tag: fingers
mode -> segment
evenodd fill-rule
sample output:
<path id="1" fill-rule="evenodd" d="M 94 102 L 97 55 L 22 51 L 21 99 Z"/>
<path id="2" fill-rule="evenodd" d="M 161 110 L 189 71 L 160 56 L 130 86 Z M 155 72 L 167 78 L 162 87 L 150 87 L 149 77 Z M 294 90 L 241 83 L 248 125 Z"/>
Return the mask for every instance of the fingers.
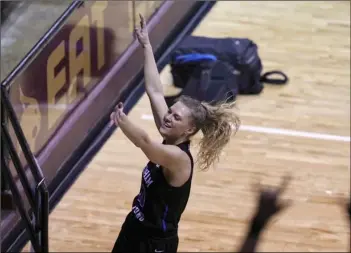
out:
<path id="1" fill-rule="evenodd" d="M 145 44 L 148 42 L 148 37 L 146 27 L 146 23 L 144 18 L 139 12 L 140 22 L 140 28 L 135 27 L 134 30 L 134 37 L 136 37 L 139 41 L 140 43 L 144 45 Z"/>
<path id="2" fill-rule="evenodd" d="M 145 21 L 143 16 L 139 13 L 140 21 L 140 25 L 143 30 L 145 26 L 146 27 Z"/>
<path id="3" fill-rule="evenodd" d="M 115 111 L 119 110 L 123 110 L 123 104 L 124 103 L 120 102 L 115 106 Z"/>
<path id="4" fill-rule="evenodd" d="M 123 111 L 124 107 L 122 102 L 121 102 L 117 104 L 115 108 L 115 116 L 116 120 L 120 119 L 120 118 L 124 112 Z"/>
<path id="5" fill-rule="evenodd" d="M 286 173 L 288 174 L 284 175 L 282 182 L 280 185 L 280 186 L 277 190 L 277 194 L 279 195 L 283 194 L 286 190 L 289 184 L 292 179 L 292 175 L 290 173 Z"/>
<path id="6" fill-rule="evenodd" d="M 115 113 L 116 112 L 112 112 L 110 115 L 110 120 L 113 121 L 114 121 Z"/>
<path id="7" fill-rule="evenodd" d="M 141 34 L 140 33 L 140 29 L 138 28 L 134 28 L 134 35 L 139 38 L 140 38 Z"/>
<path id="8" fill-rule="evenodd" d="M 115 126 L 115 124 L 114 120 L 110 120 L 109 125 L 109 127 L 112 127 L 114 124 Z"/>
<path id="9" fill-rule="evenodd" d="M 279 187 L 276 188 L 272 187 L 265 186 L 265 189 L 268 191 L 274 191 L 279 195 L 283 194 L 286 190 L 292 178 L 291 174 L 289 173 L 283 177 L 283 178 L 281 183 Z M 255 175 L 252 184 L 251 182 L 251 187 L 254 192 L 258 193 L 263 191 L 263 187 L 261 183 L 259 182 L 261 181 L 259 177 L 260 176 Z"/>
<path id="10" fill-rule="evenodd" d="M 110 126 L 114 126 L 112 125 L 116 124 L 116 112 L 112 112 L 110 115 Z"/>
<path id="11" fill-rule="evenodd" d="M 110 121 L 116 124 L 118 123 L 118 121 L 123 113 L 123 103 L 122 102 L 118 103 L 115 107 L 114 110 L 110 115 Z"/>

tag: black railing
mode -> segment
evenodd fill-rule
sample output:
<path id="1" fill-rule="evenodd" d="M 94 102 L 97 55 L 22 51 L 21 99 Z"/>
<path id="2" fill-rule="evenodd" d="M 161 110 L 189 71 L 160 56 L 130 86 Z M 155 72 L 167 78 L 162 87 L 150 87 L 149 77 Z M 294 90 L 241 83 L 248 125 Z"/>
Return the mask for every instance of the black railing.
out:
<path id="1" fill-rule="evenodd" d="M 31 151 L 15 113 L 8 96 L 7 91 L 5 86 L 1 86 L 1 105 L 7 115 L 8 119 L 7 125 L 3 121 L 1 124 L 1 134 L 3 139 L 4 145 L 8 151 L 19 178 L 22 185 L 30 207 L 29 209 L 32 210 L 34 218 L 30 218 L 29 213 L 23 201 L 15 179 L 3 155 L 1 158 L 1 167 L 10 189 L 13 195 L 13 200 L 20 214 L 22 220 L 26 229 L 33 248 L 35 252 L 48 252 L 48 227 L 49 205 L 49 195 L 43 174 L 34 156 Z M 25 170 L 22 165 L 11 138 L 8 127 L 11 123 L 15 134 L 25 157 L 29 170 L 33 176 L 36 185 L 34 191 L 32 189 Z"/>
<path id="2" fill-rule="evenodd" d="M 9 99 L 7 91 L 15 79 L 31 62 L 40 52 L 75 10 L 84 4 L 84 1 L 78 0 L 74 0 L 69 6 L 44 35 L 33 47 L 13 70 L 1 83 L 1 133 L 2 137 L 1 142 L 1 184 L 5 183 L 7 187 L 2 187 L 2 190 L 10 190 L 13 202 L 19 212 L 22 223 L 32 245 L 32 249 L 36 252 L 48 252 L 48 227 L 49 205 L 49 195 L 43 174 L 37 162 L 30 149 Z M 19 157 L 16 151 L 9 132 L 9 125 L 12 125 L 16 137 L 24 154 L 29 170 L 33 176 L 36 186 L 31 185 L 27 176 L 28 170 L 23 168 Z M 24 192 L 24 196 L 22 195 L 17 187 L 18 180 L 12 175 L 9 164 L 10 158 L 17 173 L 19 180 Z M 27 198 L 29 205 L 26 206 L 22 196 Z"/>

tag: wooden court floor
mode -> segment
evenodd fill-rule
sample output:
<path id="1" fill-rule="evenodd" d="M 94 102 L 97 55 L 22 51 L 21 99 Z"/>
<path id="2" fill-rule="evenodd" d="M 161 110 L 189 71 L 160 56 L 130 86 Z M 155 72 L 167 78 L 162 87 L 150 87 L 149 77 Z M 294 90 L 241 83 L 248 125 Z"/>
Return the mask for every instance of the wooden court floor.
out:
<path id="1" fill-rule="evenodd" d="M 196 29 L 193 34 L 216 37 L 248 37 L 257 42 L 265 70 L 282 69 L 290 78 L 289 85 L 282 87 L 266 86 L 261 96 L 240 96 L 238 100 L 239 113 L 242 120 L 242 127 L 229 144 L 216 168 L 207 172 L 196 172 L 189 203 L 180 224 L 180 240 L 179 251 L 235 251 L 246 231 L 247 222 L 253 211 L 255 200 L 249 184 L 258 174 L 265 184 L 277 184 L 284 173 L 291 172 L 294 178 L 284 198 L 293 200 L 294 205 L 271 222 L 259 246 L 258 251 L 293 252 L 317 251 L 342 252 L 347 251 L 350 239 L 349 225 L 335 199 L 337 193 L 347 194 L 350 189 L 350 2 L 311 2 L 220 1 Z M 138 193 L 142 169 L 148 160 L 118 129 L 103 147 L 52 213 L 50 217 L 50 251 L 102 252 L 111 250 L 126 215 L 130 210 L 133 197 Z M 144 95 L 129 115 L 131 119 L 144 127 L 152 137 L 161 140 L 150 116 L 151 110 L 147 99 Z M 169 68 L 161 73 L 168 92 L 175 92 L 170 87 Z M 200 137 L 196 135 L 194 142 Z"/>

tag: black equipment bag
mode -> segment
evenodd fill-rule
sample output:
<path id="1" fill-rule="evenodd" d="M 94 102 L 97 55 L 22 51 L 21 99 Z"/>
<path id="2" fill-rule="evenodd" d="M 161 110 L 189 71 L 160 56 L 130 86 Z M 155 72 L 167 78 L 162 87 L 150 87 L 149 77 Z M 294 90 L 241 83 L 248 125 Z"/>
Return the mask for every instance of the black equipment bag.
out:
<path id="1" fill-rule="evenodd" d="M 173 104 L 175 99 L 181 95 L 186 95 L 201 101 L 205 101 L 211 104 L 215 104 L 220 101 L 231 101 L 235 100 L 238 93 L 237 75 L 233 75 L 234 69 L 228 62 L 224 62 L 213 59 L 209 59 L 205 56 L 198 55 L 198 57 L 190 75 L 186 81 L 187 83 L 180 93 L 174 96 L 170 96 L 166 97 L 166 101 L 169 107 Z"/>
<path id="2" fill-rule="evenodd" d="M 171 72 L 175 86 L 181 88 L 186 88 L 191 78 L 196 78 L 195 72 L 202 68 L 199 63 L 206 61 L 218 61 L 223 62 L 232 67 L 232 75 L 236 75 L 229 80 L 235 80 L 236 84 L 231 86 L 237 86 L 235 90 L 240 94 L 260 94 L 263 88 L 263 83 L 282 85 L 288 83 L 288 78 L 282 71 L 272 71 L 262 74 L 262 65 L 261 60 L 258 54 L 258 47 L 252 40 L 245 38 L 213 38 L 193 36 L 187 36 L 171 55 Z M 275 74 L 282 76 L 282 79 L 273 79 L 268 77 Z M 216 85 L 210 81 L 209 86 Z"/>

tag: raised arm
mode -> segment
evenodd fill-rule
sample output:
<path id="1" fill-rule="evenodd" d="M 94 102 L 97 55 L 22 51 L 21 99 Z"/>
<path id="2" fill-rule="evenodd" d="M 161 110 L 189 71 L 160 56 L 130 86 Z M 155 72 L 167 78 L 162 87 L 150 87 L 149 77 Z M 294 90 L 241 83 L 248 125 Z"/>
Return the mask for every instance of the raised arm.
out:
<path id="1" fill-rule="evenodd" d="M 189 156 L 183 151 L 179 147 L 172 145 L 167 145 L 157 142 L 153 141 L 144 130 L 135 124 L 133 124 L 123 112 L 123 105 L 121 102 L 115 109 L 115 111 L 111 113 L 110 118 L 123 132 L 126 136 L 135 146 L 139 147 L 150 161 L 154 163 L 162 166 L 167 172 L 171 179 L 183 177 L 188 179 L 190 171 L 191 163 Z"/>
<path id="2" fill-rule="evenodd" d="M 144 50 L 144 72 L 145 84 L 146 92 L 149 98 L 155 122 L 158 129 L 159 129 L 162 123 L 164 115 L 167 113 L 168 107 L 165 100 L 164 96 L 163 89 L 156 63 L 154 57 L 153 51 L 149 39 L 145 21 L 142 15 L 138 14 L 140 15 L 140 28 L 135 28 L 135 33 L 138 40 L 142 46 Z"/>
<path id="3" fill-rule="evenodd" d="M 257 191 L 259 196 L 257 200 L 257 209 L 251 219 L 246 236 L 243 241 L 241 246 L 237 252 L 256 252 L 260 237 L 266 227 L 267 223 L 271 220 L 271 218 L 283 210 L 290 206 L 291 201 L 283 201 L 278 199 L 286 189 L 288 184 L 291 179 L 291 175 L 286 175 L 283 179 L 281 186 L 275 189 L 271 188 L 262 187 L 259 182 L 255 184 L 255 191 Z"/>

